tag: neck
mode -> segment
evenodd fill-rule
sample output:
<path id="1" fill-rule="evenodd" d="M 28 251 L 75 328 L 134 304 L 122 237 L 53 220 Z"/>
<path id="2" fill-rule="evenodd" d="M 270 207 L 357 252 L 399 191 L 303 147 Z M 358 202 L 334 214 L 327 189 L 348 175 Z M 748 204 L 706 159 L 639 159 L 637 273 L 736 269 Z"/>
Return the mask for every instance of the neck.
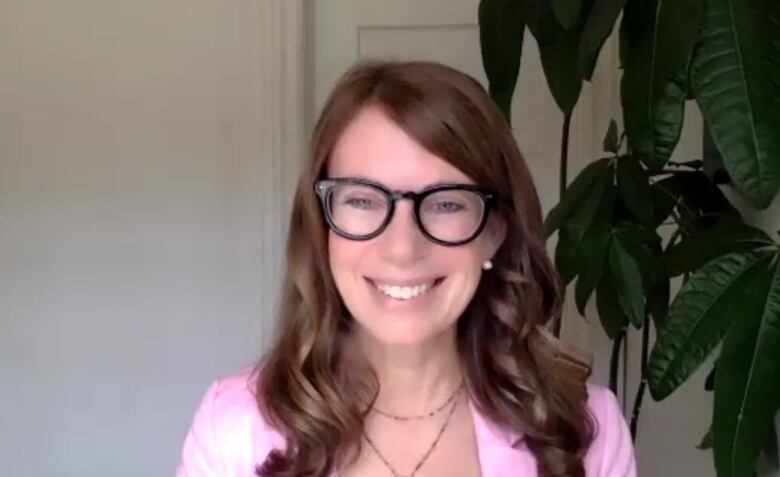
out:
<path id="1" fill-rule="evenodd" d="M 379 382 L 379 392 L 374 406 L 384 412 L 400 415 L 414 415 L 428 412 L 445 402 L 462 382 L 462 375 L 457 350 L 455 327 L 428 343 L 405 346 L 391 346 L 378 342 L 366 333 L 357 332 L 355 338 L 356 343 L 376 375 Z"/>

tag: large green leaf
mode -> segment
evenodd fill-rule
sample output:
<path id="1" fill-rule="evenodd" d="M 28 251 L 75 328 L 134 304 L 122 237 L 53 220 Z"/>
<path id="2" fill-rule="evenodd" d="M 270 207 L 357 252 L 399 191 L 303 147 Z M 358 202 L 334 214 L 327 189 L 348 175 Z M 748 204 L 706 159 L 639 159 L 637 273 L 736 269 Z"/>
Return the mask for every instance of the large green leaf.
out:
<path id="1" fill-rule="evenodd" d="M 544 228 L 545 238 L 549 238 L 574 211 L 581 206 L 583 201 L 589 194 L 593 186 L 606 175 L 611 175 L 612 171 L 609 167 L 609 159 L 605 158 L 591 163 L 587 165 L 565 190 L 564 194 L 560 201 L 548 214 L 544 222 Z"/>
<path id="2" fill-rule="evenodd" d="M 575 303 L 580 314 L 585 316 L 585 307 L 598 282 L 606 261 L 609 236 L 615 192 L 615 186 L 607 182 L 598 207 L 584 235 L 577 252 L 577 256 L 579 272 L 575 290 Z"/>
<path id="3" fill-rule="evenodd" d="M 661 327 L 668 316 L 671 284 L 668 276 L 663 269 L 658 269 L 650 285 L 650 290 L 647 299 L 647 308 L 653 319 L 656 327 Z"/>
<path id="4" fill-rule="evenodd" d="M 565 115 L 571 113 L 578 100 L 582 85 L 582 79 L 577 68 L 578 31 L 574 30 L 560 32 L 557 40 L 547 45 L 539 45 L 543 69 L 551 92 L 558 106 Z"/>
<path id="5" fill-rule="evenodd" d="M 713 349 L 722 339 L 732 322 L 743 313 L 743 304 L 751 295 L 753 286 L 762 269 L 761 265 L 770 255 L 766 252 L 735 252 L 709 262 L 690 276 L 676 296 L 668 315 L 661 328 L 647 364 L 648 383 L 652 395 L 657 401 L 666 398 L 697 369 Z"/>
<path id="6" fill-rule="evenodd" d="M 599 54 L 604 43 L 612 31 L 617 19 L 627 0 L 595 0 L 594 4 L 585 21 L 579 45 L 579 67 L 580 73 L 586 80 L 591 80 Z"/>
<path id="7" fill-rule="evenodd" d="M 639 265 L 634 258 L 627 250 L 620 235 L 613 233 L 609 246 L 609 268 L 614 280 L 618 302 L 631 323 L 638 328 L 644 323 L 645 317 L 644 285 Z"/>
<path id="8" fill-rule="evenodd" d="M 505 115 L 507 122 L 511 124 L 511 103 L 520 70 L 522 48 L 525 25 L 519 2 L 515 0 L 481 0 L 478 9 L 478 17 L 480 32 L 480 43 L 483 66 L 489 83 L 489 91 L 491 96 Z"/>
<path id="9" fill-rule="evenodd" d="M 538 44 L 547 44 L 553 41 L 560 30 L 560 25 L 555 17 L 549 0 L 519 0 L 527 26 Z"/>
<path id="10" fill-rule="evenodd" d="M 630 149 L 650 169 L 659 168 L 667 162 L 678 142 L 683 122 L 684 108 L 687 92 L 687 67 L 702 15 L 704 0 L 645 0 L 628 2 L 625 7 L 621 27 L 621 56 L 624 72 L 621 82 L 621 90 L 625 127 Z"/>
<path id="11" fill-rule="evenodd" d="M 596 303 L 600 321 L 605 332 L 610 339 L 615 339 L 628 325 L 628 317 L 623 310 L 618 300 L 616 289 L 616 285 L 609 269 L 606 269 L 600 279 L 596 291 Z"/>
<path id="12" fill-rule="evenodd" d="M 610 174 L 603 173 L 599 176 L 582 202 L 570 215 L 559 230 L 559 237 L 555 254 L 556 266 L 564 283 L 568 284 L 581 269 L 580 251 L 585 234 L 595 220 L 599 219 L 601 206 L 604 194 L 612 187 Z"/>
<path id="13" fill-rule="evenodd" d="M 561 280 L 564 285 L 568 285 L 573 280 L 577 274 L 579 269 L 579 265 L 576 254 L 579 244 L 579 231 L 575 231 L 571 225 L 565 224 L 558 229 L 558 239 L 556 244 L 554 261 Z"/>
<path id="14" fill-rule="evenodd" d="M 708 0 L 699 44 L 692 59 L 690 77 L 693 90 L 713 139 L 735 186 L 757 207 L 763 208 L 769 205 L 780 186 L 780 79 L 780 2 L 776 0 Z"/>
<path id="15" fill-rule="evenodd" d="M 620 193 L 629 209 L 641 220 L 646 224 L 652 225 L 654 216 L 653 211 L 652 191 L 646 174 L 640 163 L 633 156 L 623 156 L 617 162 L 617 179 Z"/>
<path id="16" fill-rule="evenodd" d="M 772 239 L 761 230 L 744 224 L 722 223 L 685 237 L 681 242 L 669 248 L 664 255 L 664 261 L 668 275 L 672 277 L 697 269 L 709 261 L 725 254 L 738 251 L 747 251 L 760 247 L 773 245 Z"/>
<path id="17" fill-rule="evenodd" d="M 726 335 L 716 370 L 714 408 L 714 445 L 716 469 L 719 477 L 736 477 L 752 475 L 760 451 L 767 442 L 773 422 L 773 418 L 780 405 L 780 275 L 779 256 L 775 254 L 774 261 L 764 268 L 763 273 L 743 305 L 743 313 Z"/>
<path id="18" fill-rule="evenodd" d="M 518 0 L 522 7 L 527 25 L 537 41 L 543 69 L 550 90 L 556 103 L 565 115 L 570 114 L 576 104 L 579 97 L 582 85 L 582 79 L 578 69 L 578 47 L 581 29 L 581 22 L 574 28 L 566 30 L 560 25 L 552 10 L 551 2 L 547 0 Z M 585 0 L 581 8 L 585 11 L 589 11 L 592 0 Z"/>
<path id="19" fill-rule="evenodd" d="M 645 287 L 645 292 L 649 292 L 655 276 L 659 267 L 661 251 L 661 239 L 655 230 L 651 230 L 644 226 L 638 223 L 629 221 L 622 221 L 613 228 L 613 234 L 618 235 L 623 246 L 632 257 L 639 267 L 640 272 L 642 276 L 642 281 Z"/>
<path id="20" fill-rule="evenodd" d="M 582 0 L 549 0 L 551 5 L 554 16 L 559 23 L 565 30 L 569 30 L 573 28 L 579 23 L 580 13 L 582 6 Z"/>
<path id="21" fill-rule="evenodd" d="M 652 207 L 654 215 L 653 226 L 658 227 L 667 220 L 678 203 L 679 198 L 664 188 L 658 186 L 658 182 L 651 184 L 652 198 Z"/>

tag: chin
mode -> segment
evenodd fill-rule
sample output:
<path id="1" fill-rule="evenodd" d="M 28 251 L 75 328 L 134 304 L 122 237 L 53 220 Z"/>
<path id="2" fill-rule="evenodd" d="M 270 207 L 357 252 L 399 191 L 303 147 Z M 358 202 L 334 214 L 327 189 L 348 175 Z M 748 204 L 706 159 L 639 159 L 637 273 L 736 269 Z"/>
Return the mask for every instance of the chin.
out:
<path id="1" fill-rule="evenodd" d="M 437 327 L 432 329 L 424 326 L 405 326 L 400 324 L 395 326 L 384 323 L 371 322 L 369 323 L 358 321 L 357 324 L 361 329 L 361 333 L 368 336 L 370 342 L 389 347 L 406 347 L 410 348 L 423 347 L 446 335 L 450 326 L 454 327 L 454 323 L 451 325 L 443 328 Z"/>

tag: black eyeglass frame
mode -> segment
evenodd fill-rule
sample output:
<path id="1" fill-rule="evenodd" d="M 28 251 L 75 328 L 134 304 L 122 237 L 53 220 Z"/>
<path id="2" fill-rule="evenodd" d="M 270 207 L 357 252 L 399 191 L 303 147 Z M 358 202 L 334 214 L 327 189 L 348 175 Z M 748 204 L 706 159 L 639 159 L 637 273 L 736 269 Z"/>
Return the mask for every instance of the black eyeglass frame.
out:
<path id="1" fill-rule="evenodd" d="M 378 236 L 387 228 L 394 215 L 396 201 L 403 199 L 412 199 L 415 221 L 419 229 L 426 238 L 437 244 L 447 246 L 456 246 L 463 245 L 472 241 L 480 235 L 486 225 L 493 204 L 496 199 L 496 194 L 492 189 L 472 184 L 452 183 L 446 183 L 436 184 L 425 188 L 419 192 L 410 191 L 392 190 L 377 182 L 366 179 L 354 178 L 330 178 L 315 181 L 314 189 L 320 199 L 325 219 L 331 229 L 338 235 L 347 239 L 358 241 L 369 240 Z M 448 190 L 467 190 L 475 193 L 482 199 L 483 205 L 482 216 L 474 232 L 467 238 L 456 242 L 440 240 L 429 233 L 424 226 L 420 217 L 420 208 L 424 199 L 434 193 Z M 342 184 L 351 184 L 371 187 L 384 195 L 389 205 L 389 209 L 384 220 L 375 231 L 369 234 L 361 235 L 350 234 L 341 229 L 335 224 L 330 209 L 333 187 Z"/>

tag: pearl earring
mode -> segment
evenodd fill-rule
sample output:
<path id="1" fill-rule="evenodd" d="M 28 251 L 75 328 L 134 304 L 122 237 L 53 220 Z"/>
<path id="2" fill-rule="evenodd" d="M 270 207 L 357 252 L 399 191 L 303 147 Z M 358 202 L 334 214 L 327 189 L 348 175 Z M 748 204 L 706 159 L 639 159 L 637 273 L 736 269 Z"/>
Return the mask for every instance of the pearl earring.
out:
<path id="1" fill-rule="evenodd" d="M 493 267 L 492 261 L 489 259 L 484 262 L 483 261 L 482 268 L 484 270 L 491 270 Z"/>

